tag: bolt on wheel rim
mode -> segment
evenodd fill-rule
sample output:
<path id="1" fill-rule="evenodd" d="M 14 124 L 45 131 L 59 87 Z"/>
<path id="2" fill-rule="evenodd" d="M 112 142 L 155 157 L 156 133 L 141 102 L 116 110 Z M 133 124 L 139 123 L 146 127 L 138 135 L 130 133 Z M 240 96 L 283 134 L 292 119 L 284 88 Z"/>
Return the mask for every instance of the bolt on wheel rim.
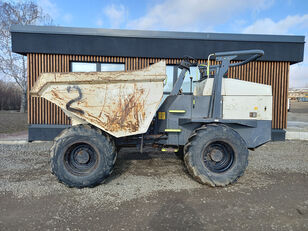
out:
<path id="1" fill-rule="evenodd" d="M 98 159 L 98 154 L 92 146 L 86 143 L 76 143 L 72 145 L 66 150 L 64 157 L 64 162 L 66 167 L 69 172 L 75 175 L 85 175 L 93 170 L 96 166 Z"/>
<path id="2" fill-rule="evenodd" d="M 215 141 L 217 142 L 213 142 L 206 146 L 204 150 L 203 151 L 203 161 L 205 166 L 211 171 L 217 173 L 221 173 L 226 171 L 232 167 L 235 157 L 233 149 L 230 145 L 224 142 L 220 141 Z"/>

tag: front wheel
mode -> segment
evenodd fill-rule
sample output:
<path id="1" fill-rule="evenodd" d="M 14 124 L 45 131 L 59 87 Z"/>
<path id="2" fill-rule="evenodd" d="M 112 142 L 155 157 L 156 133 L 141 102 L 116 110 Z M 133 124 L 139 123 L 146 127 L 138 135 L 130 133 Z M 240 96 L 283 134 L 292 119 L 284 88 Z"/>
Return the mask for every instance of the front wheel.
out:
<path id="1" fill-rule="evenodd" d="M 215 124 L 211 124 L 209 125 L 205 125 L 195 130 L 184 147 L 184 160 L 190 174 L 199 182 L 203 184 L 207 184 L 214 187 L 217 186 L 225 186 L 236 181 L 244 172 L 248 164 L 248 155 L 249 153 L 245 142 L 239 134 L 228 126 Z"/>
<path id="2" fill-rule="evenodd" d="M 116 149 L 113 141 L 107 134 L 103 134 L 100 130 L 91 128 L 90 126 L 81 125 L 70 128 L 66 130 L 56 138 L 51 149 L 51 160 L 50 160 L 52 171 L 58 178 L 58 180 L 70 187 L 75 187 L 79 188 L 88 187 L 93 187 L 103 182 L 111 173 L 116 157 Z"/>

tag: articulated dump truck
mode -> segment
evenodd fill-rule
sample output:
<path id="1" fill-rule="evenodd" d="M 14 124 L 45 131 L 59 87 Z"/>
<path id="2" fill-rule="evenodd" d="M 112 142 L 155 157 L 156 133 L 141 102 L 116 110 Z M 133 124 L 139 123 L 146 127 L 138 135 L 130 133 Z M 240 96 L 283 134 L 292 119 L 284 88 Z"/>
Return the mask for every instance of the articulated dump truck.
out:
<path id="1" fill-rule="evenodd" d="M 70 187 L 93 187 L 101 183 L 111 174 L 120 147 L 136 145 L 142 151 L 144 146 L 151 145 L 159 148 L 163 151 L 171 151 L 182 157 L 192 177 L 200 183 L 212 186 L 225 186 L 236 181 L 244 172 L 248 163 L 248 149 L 253 149 L 271 140 L 272 102 L 272 93 L 271 86 L 244 81 L 236 79 L 227 78 L 228 68 L 245 64 L 258 58 L 264 54 L 262 50 L 246 50 L 245 51 L 223 52 L 214 53 L 209 56 L 207 64 L 199 64 L 193 57 L 185 57 L 179 64 L 181 72 L 168 96 L 163 98 L 164 82 L 166 78 L 166 63 L 161 61 L 142 70 L 119 72 L 59 73 L 43 73 L 38 80 L 30 93 L 44 98 L 57 105 L 71 118 L 72 126 L 55 138 L 51 151 L 51 167 L 53 174 L 57 176 L 58 180 Z M 194 91 L 187 93 L 182 93 L 181 89 L 185 76 L 192 66 L 198 67 L 200 74 L 200 78 L 194 82 Z M 244 61 L 232 63 L 230 61 L 240 56 L 245 57 Z M 212 59 L 217 61 L 218 65 L 209 65 Z"/>

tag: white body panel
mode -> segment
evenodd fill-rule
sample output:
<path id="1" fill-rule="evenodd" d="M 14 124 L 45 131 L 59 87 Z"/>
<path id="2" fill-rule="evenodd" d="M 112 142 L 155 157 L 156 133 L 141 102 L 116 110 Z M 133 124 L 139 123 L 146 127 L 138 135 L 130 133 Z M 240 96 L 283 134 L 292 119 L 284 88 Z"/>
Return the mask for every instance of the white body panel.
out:
<path id="1" fill-rule="evenodd" d="M 223 96 L 223 119 L 247 119 L 268 120 L 272 120 L 272 96 L 246 96 L 240 95 L 242 96 Z M 255 112 L 257 117 L 251 117 L 250 114 Z"/>
<path id="2" fill-rule="evenodd" d="M 222 83 L 222 87 L 223 113 L 223 119 L 247 119 L 268 120 L 272 120 L 272 93 L 271 86 L 267 85 L 249 82 L 235 79 L 223 78 Z M 212 91 L 214 79 L 210 78 L 198 83 L 197 84 L 194 91 L 194 95 L 205 95 L 209 96 L 212 95 Z"/>

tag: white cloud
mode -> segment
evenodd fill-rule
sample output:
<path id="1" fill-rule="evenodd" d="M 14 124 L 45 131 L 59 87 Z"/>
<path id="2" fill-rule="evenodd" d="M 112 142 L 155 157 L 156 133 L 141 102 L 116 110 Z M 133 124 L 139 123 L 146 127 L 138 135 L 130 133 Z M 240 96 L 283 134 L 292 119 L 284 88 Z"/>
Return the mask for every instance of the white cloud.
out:
<path id="1" fill-rule="evenodd" d="M 306 63 L 300 64 L 296 64 L 291 66 L 290 71 L 290 81 L 289 87 L 291 88 L 295 88 L 308 87 L 308 68 L 307 61 L 304 62 Z"/>
<path id="2" fill-rule="evenodd" d="M 290 15 L 285 18 L 280 20 L 276 22 L 269 18 L 262 19 L 258 20 L 252 24 L 243 29 L 242 33 L 259 34 L 291 34 L 295 31 L 301 31 L 299 30 L 307 31 L 308 25 L 308 14 L 303 15 Z M 308 85 L 308 45 L 305 45 L 305 49 L 304 60 L 302 63 L 291 65 L 290 69 L 290 73 L 289 86 L 292 87 L 304 87 Z M 306 37 L 307 39 L 307 34 Z"/>
<path id="3" fill-rule="evenodd" d="M 56 5 L 57 4 L 49 0 L 37 0 L 37 3 L 39 7 L 43 9 L 43 11 L 49 15 L 54 21 L 59 21 L 59 20 L 63 21 L 64 24 L 71 24 L 73 19 L 73 15 L 70 13 L 63 12 L 63 10 Z"/>
<path id="4" fill-rule="evenodd" d="M 295 64 L 290 66 L 289 83 L 290 87 L 298 87 L 296 88 L 304 87 L 308 87 L 308 43 L 305 43 L 304 52 L 304 61 L 301 63 Z M 307 34 L 305 37 L 306 37 L 307 40 Z"/>
<path id="5" fill-rule="evenodd" d="M 290 31 L 294 28 L 298 27 L 303 28 L 308 28 L 308 14 L 307 14 L 300 16 L 301 15 L 288 16 L 285 18 L 275 23 L 272 19 L 268 18 L 258 20 L 254 23 L 243 30 L 244 33 L 258 34 L 262 33 L 263 34 L 290 34 Z"/>
<path id="6" fill-rule="evenodd" d="M 105 7 L 103 10 L 104 13 L 109 20 L 110 24 L 112 28 L 119 28 L 122 23 L 124 23 L 127 16 L 127 11 L 123 4 L 117 5 L 112 4 L 110 5 Z"/>
<path id="7" fill-rule="evenodd" d="M 252 13 L 255 18 L 259 12 L 260 13 L 262 10 L 270 8 L 275 2 L 275 0 L 268 0 L 266 1 L 252 1 L 253 5 L 255 3 L 256 5 L 257 6 L 252 8 Z"/>
<path id="8" fill-rule="evenodd" d="M 139 29 L 159 29 L 170 30 L 205 31 L 206 27 L 210 28 L 216 25 L 226 22 L 235 15 L 246 10 L 250 10 L 254 12 L 267 8 L 272 5 L 272 1 L 261 0 L 257 1 L 251 0 L 193 0 L 188 1 L 186 0 L 166 0 L 161 3 L 159 3 L 150 8 L 145 15 L 129 22 L 127 26 L 128 28 Z"/>
<path id="9" fill-rule="evenodd" d="M 60 13 L 59 14 L 59 9 L 55 3 L 53 3 L 49 0 L 38 0 L 37 2 L 38 6 L 40 6 L 43 10 L 44 12 L 48 14 L 54 19 L 58 17 L 59 17 Z"/>

